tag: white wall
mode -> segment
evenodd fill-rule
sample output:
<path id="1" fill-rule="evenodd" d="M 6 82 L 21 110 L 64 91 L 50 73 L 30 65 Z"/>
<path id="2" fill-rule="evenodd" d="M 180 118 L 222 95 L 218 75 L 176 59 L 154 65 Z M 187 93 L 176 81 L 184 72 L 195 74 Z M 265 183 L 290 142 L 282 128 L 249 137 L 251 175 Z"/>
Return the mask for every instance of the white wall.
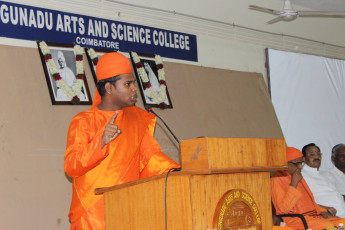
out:
<path id="1" fill-rule="evenodd" d="M 283 21 L 269 25 L 265 23 L 276 16 L 248 9 L 248 5 L 256 5 L 281 10 L 284 2 L 277 0 L 268 0 L 261 2 L 250 0 L 222 0 L 204 1 L 194 0 L 184 1 L 180 0 L 170 1 L 150 0 L 143 2 L 139 0 L 118 1 L 112 0 L 79 0 L 67 1 L 49 0 L 45 1 L 35 0 L 14 0 L 13 2 L 97 17 L 179 31 L 197 35 L 199 61 L 193 64 L 210 67 L 262 73 L 266 77 L 264 48 L 271 48 L 338 58 L 345 58 L 345 31 L 343 27 L 345 18 L 304 17 L 288 22 Z M 0 40 L 0 43 L 18 45 L 17 41 L 6 41 Z M 318 42 L 289 37 L 293 36 L 313 40 Z M 294 5 L 294 9 L 306 9 L 300 6 Z M 36 47 L 32 42 L 25 45 Z M 251 28 L 259 31 L 241 28 L 242 27 Z"/>

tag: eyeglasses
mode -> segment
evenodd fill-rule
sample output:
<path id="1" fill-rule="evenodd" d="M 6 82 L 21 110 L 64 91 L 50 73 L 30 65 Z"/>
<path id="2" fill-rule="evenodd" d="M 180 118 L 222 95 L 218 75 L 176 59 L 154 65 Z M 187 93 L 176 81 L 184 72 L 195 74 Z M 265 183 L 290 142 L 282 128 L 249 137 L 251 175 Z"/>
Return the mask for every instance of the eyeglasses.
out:
<path id="1" fill-rule="evenodd" d="M 293 164 L 298 167 L 299 165 L 303 166 L 304 164 L 304 162 L 287 162 Z"/>
<path id="2" fill-rule="evenodd" d="M 320 152 L 316 153 L 309 153 L 308 156 L 313 157 L 317 155 L 318 156 L 322 156 L 322 153 Z"/>

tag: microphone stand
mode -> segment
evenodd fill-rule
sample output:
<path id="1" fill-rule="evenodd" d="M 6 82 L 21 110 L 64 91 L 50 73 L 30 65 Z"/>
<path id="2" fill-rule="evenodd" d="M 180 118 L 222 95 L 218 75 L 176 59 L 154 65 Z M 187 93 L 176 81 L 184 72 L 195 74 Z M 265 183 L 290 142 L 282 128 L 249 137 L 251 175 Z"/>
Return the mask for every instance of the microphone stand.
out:
<path id="1" fill-rule="evenodd" d="M 181 168 L 171 168 L 168 172 L 166 176 L 165 185 L 165 229 L 167 230 L 167 180 L 170 172 L 173 171 L 181 171 Z M 163 119 L 154 112 L 150 106 L 146 105 L 145 104 L 145 109 L 149 112 L 150 112 L 160 119 L 178 143 L 180 142 L 179 140 L 170 129 L 166 123 L 165 123 Z"/>
<path id="2" fill-rule="evenodd" d="M 145 104 L 145 109 L 149 112 L 150 112 L 160 119 L 163 123 L 165 126 L 169 131 L 177 142 L 180 143 L 179 139 L 178 139 L 170 129 L 166 123 L 165 123 L 163 119 L 154 112 L 150 106 L 146 105 Z"/>

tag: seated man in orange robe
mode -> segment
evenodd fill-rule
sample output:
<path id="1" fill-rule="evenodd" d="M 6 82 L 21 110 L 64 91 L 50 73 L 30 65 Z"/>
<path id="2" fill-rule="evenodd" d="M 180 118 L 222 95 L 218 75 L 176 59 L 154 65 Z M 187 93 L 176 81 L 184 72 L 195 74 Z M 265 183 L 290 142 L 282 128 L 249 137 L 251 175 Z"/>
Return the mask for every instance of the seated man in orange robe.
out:
<path id="1" fill-rule="evenodd" d="M 161 152 L 161 148 L 153 136 L 156 118 L 155 116 L 135 106 L 137 95 L 137 88 L 129 60 L 122 54 L 114 52 L 103 55 L 99 60 L 96 72 L 98 80 L 96 92 L 92 108 L 76 115 L 71 122 L 68 133 L 64 167 L 66 173 L 73 178 L 73 193 L 69 216 L 71 223 L 71 230 L 88 230 L 95 229 L 100 230 L 105 229 L 104 222 L 104 203 L 103 196 L 94 194 L 94 188 L 107 187 L 128 182 L 142 178 L 164 173 L 173 168 L 179 168 L 180 166 Z"/>
<path id="2" fill-rule="evenodd" d="M 337 218 L 332 217 L 327 211 L 316 204 L 312 193 L 302 176 L 301 171 L 304 160 L 303 155 L 297 148 L 287 147 L 286 152 L 288 167 L 288 171 L 277 171 L 271 179 L 271 191 L 272 201 L 275 207 L 277 215 L 282 214 L 303 214 L 310 229 L 316 230 L 320 230 L 329 228 L 340 223 L 344 223 L 345 219 Z M 303 230 L 304 228 L 302 223 L 299 218 L 284 217 L 284 221 L 288 226 L 298 230 Z"/>

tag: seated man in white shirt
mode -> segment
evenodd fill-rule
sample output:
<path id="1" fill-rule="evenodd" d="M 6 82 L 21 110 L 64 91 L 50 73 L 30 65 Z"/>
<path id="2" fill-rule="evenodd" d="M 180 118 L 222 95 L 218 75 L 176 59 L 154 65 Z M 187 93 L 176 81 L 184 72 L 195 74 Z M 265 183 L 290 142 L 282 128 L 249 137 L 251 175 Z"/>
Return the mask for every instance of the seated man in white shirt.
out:
<path id="1" fill-rule="evenodd" d="M 320 174 L 319 169 L 321 163 L 322 155 L 320 151 L 320 148 L 313 143 L 311 143 L 303 147 L 302 152 L 304 156 L 305 160 L 305 165 L 303 166 L 302 173 L 303 177 L 307 183 L 314 196 L 316 203 L 327 210 L 331 215 L 345 218 L 345 202 L 342 195 L 338 192 L 334 184 L 330 183 L 324 175 Z"/>
<path id="2" fill-rule="evenodd" d="M 345 199 L 345 144 L 338 144 L 333 147 L 332 151 L 332 155 L 331 159 L 335 167 L 334 167 L 330 169 L 326 172 L 322 172 L 323 175 L 327 177 L 328 180 L 336 186 L 338 192 L 343 195 L 344 201 Z"/>

